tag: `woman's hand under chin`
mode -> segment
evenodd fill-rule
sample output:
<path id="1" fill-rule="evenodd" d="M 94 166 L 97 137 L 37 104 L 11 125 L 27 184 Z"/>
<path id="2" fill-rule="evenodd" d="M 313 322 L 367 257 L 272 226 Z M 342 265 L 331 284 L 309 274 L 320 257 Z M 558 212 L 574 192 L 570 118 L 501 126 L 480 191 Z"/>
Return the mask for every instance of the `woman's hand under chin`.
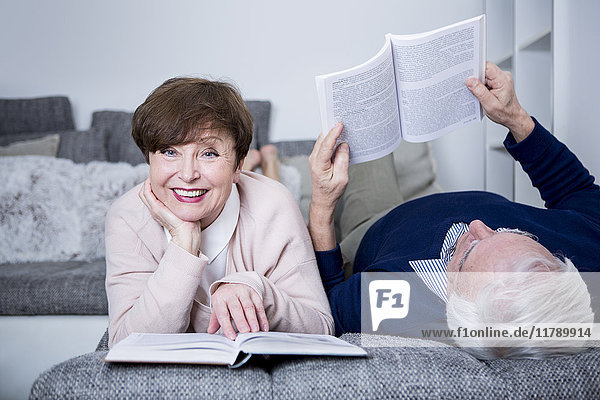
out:
<path id="1" fill-rule="evenodd" d="M 184 221 L 180 219 L 157 198 L 152 191 L 150 178 L 147 178 L 139 192 L 139 197 L 149 210 L 153 218 L 166 229 L 167 229 L 172 238 L 172 241 L 193 255 L 198 257 L 198 253 L 201 243 L 201 226 L 200 221 L 190 222 Z"/>

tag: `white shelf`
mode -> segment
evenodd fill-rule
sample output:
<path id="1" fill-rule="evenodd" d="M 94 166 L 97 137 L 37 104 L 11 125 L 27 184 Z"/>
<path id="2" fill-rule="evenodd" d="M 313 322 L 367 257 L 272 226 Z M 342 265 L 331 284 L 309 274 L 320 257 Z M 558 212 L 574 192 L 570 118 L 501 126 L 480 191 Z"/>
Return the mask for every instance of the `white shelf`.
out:
<path id="1" fill-rule="evenodd" d="M 485 5 L 487 32 L 486 36 L 488 41 L 487 54 L 488 59 L 498 64 L 498 61 L 505 59 L 506 56 L 511 56 L 513 51 L 513 29 L 506 31 L 506 21 L 513 21 L 513 2 L 505 0 L 486 0 Z"/>
<path id="2" fill-rule="evenodd" d="M 531 37 L 529 40 L 519 45 L 519 51 L 551 51 L 551 29 L 539 33 L 535 36 Z"/>
<path id="3" fill-rule="evenodd" d="M 501 68 L 499 69 L 505 70 L 503 71 L 508 71 L 512 72 L 513 68 L 513 58 L 511 54 L 510 56 L 503 58 L 505 59 L 500 60 L 496 63 L 495 64 Z"/>
<path id="4" fill-rule="evenodd" d="M 520 49 L 525 47 L 530 43 L 534 42 L 542 34 L 551 31 L 552 25 L 552 10 L 553 4 L 552 0 L 514 0 L 514 15 L 515 39 L 516 47 Z"/>
<path id="5" fill-rule="evenodd" d="M 552 75 L 551 71 L 552 57 L 551 53 L 547 51 L 523 51 L 518 54 L 516 66 L 515 81 L 516 92 L 518 96 L 520 104 L 527 110 L 529 114 L 537 118 L 540 123 L 551 130 L 552 116 L 551 102 L 552 90 Z"/>
<path id="6" fill-rule="evenodd" d="M 548 128 L 552 129 L 552 10 L 553 4 L 551 0 L 486 0 L 486 9 L 488 29 L 488 57 L 502 69 L 512 72 L 514 78 L 516 91 L 521 105 L 542 124 Z M 503 141 L 506 135 L 506 129 L 488 121 L 486 125 L 486 153 L 485 186 L 487 191 L 498 193 L 512 200 L 535 206 L 543 206 L 538 190 L 533 188 L 528 177 L 522 170 L 521 166 L 513 160 L 503 146 Z"/>
<path id="7" fill-rule="evenodd" d="M 503 146 L 497 149 L 495 148 L 487 154 L 488 167 L 486 171 L 487 175 L 487 191 L 499 194 L 509 199 L 514 198 L 514 187 L 513 180 L 514 162 L 512 158 L 508 153 Z"/>
<path id="8" fill-rule="evenodd" d="M 499 149 L 504 150 L 503 142 L 508 132 L 506 128 L 493 122 L 488 119 L 486 122 L 486 140 L 488 149 Z"/>

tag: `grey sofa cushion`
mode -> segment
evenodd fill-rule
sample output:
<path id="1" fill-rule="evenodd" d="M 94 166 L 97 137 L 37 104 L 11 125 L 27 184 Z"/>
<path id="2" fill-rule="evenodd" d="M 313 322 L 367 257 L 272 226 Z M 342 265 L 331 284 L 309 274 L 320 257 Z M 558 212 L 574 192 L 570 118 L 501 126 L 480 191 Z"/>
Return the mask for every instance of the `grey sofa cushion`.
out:
<path id="1" fill-rule="evenodd" d="M 39 139 L 50 135 L 59 134 L 58 150 L 55 157 L 70 159 L 77 163 L 86 163 L 92 161 L 107 161 L 106 140 L 106 133 L 99 129 L 91 128 L 90 130 L 84 131 L 70 130 L 43 132 L 31 132 L 0 135 L 0 146 L 5 146 L 12 143 Z"/>
<path id="2" fill-rule="evenodd" d="M 436 175 L 436 164 L 431 151 L 431 143 L 412 143 L 404 141 L 393 151 L 395 170 L 396 168 L 397 179 L 401 193 L 405 201 L 430 194 L 440 192 L 441 188 L 435 183 Z"/>
<path id="3" fill-rule="evenodd" d="M 438 344 L 434 347 L 415 347 L 416 339 L 377 336 L 373 338 L 384 347 L 367 347 L 368 358 L 338 357 L 275 357 L 266 361 L 254 356 L 248 364 L 233 370 L 221 367 L 141 364 L 106 364 L 101 361 L 107 350 L 105 340 L 100 343 L 97 351 L 64 362 L 43 373 L 32 386 L 31 398 L 107 398 L 116 397 L 139 398 L 165 397 L 182 398 L 211 398 L 218 395 L 227 398 L 274 398 L 278 399 L 403 398 L 439 398 L 443 399 L 472 398 L 504 399 L 509 398 L 566 398 L 581 399 L 600 398 L 600 348 L 575 355 L 541 360 L 509 360 L 479 361 L 458 348 Z M 341 339 L 360 345 L 360 334 L 344 334 Z"/>
<path id="4" fill-rule="evenodd" d="M 57 133 L 61 135 L 58 153 L 58 157 L 76 159 L 72 157 L 89 161 L 96 159 L 105 160 L 105 150 L 99 148 L 104 146 L 103 139 L 94 138 L 89 138 L 90 134 L 82 132 L 86 139 L 77 135 L 74 124 L 70 102 L 68 98 L 63 96 L 20 99 L 0 99 L 0 146 L 5 146 L 12 143 L 27 140 L 38 139 L 46 136 L 51 133 Z M 76 146 L 80 147 L 78 152 L 74 151 Z M 89 143 L 90 139 L 95 143 Z M 88 150 L 93 148 L 93 152 Z"/>
<path id="5" fill-rule="evenodd" d="M 280 158 L 287 158 L 299 156 L 306 156 L 310 155 L 315 144 L 315 140 L 298 140 L 294 141 L 284 141 L 272 143 L 277 147 Z"/>
<path id="6" fill-rule="evenodd" d="M 108 329 L 107 329 L 100 340 L 96 347 L 95 351 L 107 351 L 109 350 L 108 343 L 108 338 L 109 334 L 108 333 Z"/>
<path id="7" fill-rule="evenodd" d="M 269 133 L 270 123 L 271 105 L 270 101 L 252 100 L 246 100 L 245 103 L 253 117 L 254 123 L 253 141 L 255 145 L 251 148 L 259 148 L 269 143 Z"/>
<path id="8" fill-rule="evenodd" d="M 271 378 L 267 369 L 259 362 L 252 360 L 241 368 L 233 369 L 223 366 L 160 364 L 113 364 L 102 361 L 107 351 L 96 351 L 66 361 L 42 373 L 33 384 L 29 399 L 115 399 L 124 398 L 147 399 L 267 399 L 272 398 Z"/>
<path id="9" fill-rule="evenodd" d="M 540 360 L 510 360 L 480 361 L 459 349 L 451 347 L 414 347 L 410 345 L 411 339 L 406 339 L 406 345 L 398 347 L 382 347 L 366 348 L 369 354 L 368 358 L 357 359 L 328 357 L 290 359 L 274 366 L 272 371 L 273 391 L 277 398 L 313 398 L 317 399 L 358 398 L 440 398 L 445 399 L 468 398 L 504 399 L 523 398 L 577 398 L 581 399 L 600 398 L 600 349 L 591 350 L 577 355 Z M 358 334 L 341 336 L 346 340 L 359 344 Z"/>
<path id="10" fill-rule="evenodd" d="M 145 163 L 144 157 L 139 149 L 131 137 L 131 126 L 133 113 L 120 111 L 99 111 L 93 113 L 91 127 L 98 130 L 104 134 L 106 138 L 106 160 L 112 162 L 118 162 L 122 161 L 134 165 Z"/>
<path id="11" fill-rule="evenodd" d="M 105 264 L 104 259 L 92 262 L 30 263 L 0 265 L 0 315 L 41 315 L 64 314 L 89 315 L 106 315 L 108 311 L 106 295 L 104 287 L 105 273 Z"/>
<path id="12" fill-rule="evenodd" d="M 60 142 L 57 157 L 70 159 L 77 163 L 87 163 L 91 161 L 106 161 L 107 159 L 105 132 L 93 128 L 86 131 L 64 131 L 56 132 L 60 134 Z"/>
<path id="13" fill-rule="evenodd" d="M 45 132 L 63 130 L 75 130 L 70 102 L 67 97 L 59 96 L 54 97 L 50 97 L 27 99 L 0 99 L 0 135 L 28 132 Z"/>

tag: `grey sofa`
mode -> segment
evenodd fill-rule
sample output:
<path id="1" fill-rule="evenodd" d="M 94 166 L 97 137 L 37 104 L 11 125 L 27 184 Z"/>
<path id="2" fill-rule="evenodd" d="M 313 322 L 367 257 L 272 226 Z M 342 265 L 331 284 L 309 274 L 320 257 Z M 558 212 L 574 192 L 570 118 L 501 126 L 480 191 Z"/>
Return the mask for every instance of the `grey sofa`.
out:
<path id="1" fill-rule="evenodd" d="M 300 357 L 251 358 L 250 362 L 237 369 L 200 365 L 112 364 L 102 361 L 108 350 L 105 336 L 95 351 L 66 361 L 43 373 L 32 386 L 31 399 L 102 399 L 125 398 L 146 399 L 169 398 L 183 399 L 202 398 L 253 399 L 333 399 L 348 398 L 365 399 L 426 398 L 447 399 L 478 398 L 497 399 L 554 398 L 575 399 L 594 399 L 600 396 L 600 350 L 589 351 L 577 355 L 543 360 L 508 360 L 480 361 L 457 348 L 448 346 L 422 347 L 415 346 L 416 339 L 386 337 L 387 343 L 382 347 L 367 347 L 368 358 Z M 361 336 L 356 334 L 344 334 L 342 339 L 360 346 Z"/>
<path id="2" fill-rule="evenodd" d="M 107 314 L 107 304 L 104 289 L 104 272 L 105 266 L 102 259 L 92 262 L 76 262 L 5 264 L 0 266 L 0 315 L 54 315 L 58 314 L 99 315 Z M 65 97 L 50 97 L 34 99 L 0 99 L 0 146 L 4 146 L 17 142 L 41 138 L 51 134 L 60 135 L 60 140 L 57 157 L 70 158 L 77 162 L 83 162 L 93 160 L 106 160 L 105 138 L 103 132 L 95 128 L 79 132 L 75 130 L 70 101 Z"/>
<path id="3" fill-rule="evenodd" d="M 31 388 L 31 399 L 196 398 L 501 398 L 600 398 L 600 350 L 594 349 L 577 355 L 541 360 L 508 360 L 480 361 L 459 349 L 443 345 L 424 347 L 415 339 L 379 337 L 377 347 L 367 347 L 368 358 L 307 357 L 253 357 L 249 363 L 238 369 L 210 366 L 139 364 L 111 364 L 101 361 L 108 349 L 106 333 L 95 350 L 58 364 L 40 375 Z M 57 154 L 84 162 L 95 159 L 136 163 L 143 160 L 127 134 L 132 114 L 118 111 L 94 112 L 91 130 L 75 132 L 68 98 L 25 100 L 19 105 L 13 100 L 0 100 L 0 146 L 19 140 L 44 136 L 49 132 L 57 132 L 61 139 Z M 104 289 L 104 261 L 100 259 L 90 262 L 36 263 L 0 266 L 0 315 L 80 314 L 103 315 L 108 311 Z M 435 184 L 435 172 L 428 146 L 400 146 L 397 156 L 397 170 L 407 199 L 439 190 Z M 297 167 L 303 176 L 301 206 L 306 213 L 310 191 L 306 158 L 312 147 L 313 141 L 276 143 L 284 162 Z M 259 147 L 268 142 L 269 102 L 248 102 L 256 119 L 255 146 Z M 346 334 L 342 339 L 361 345 L 362 336 Z M 32 111 L 37 115 L 21 120 L 14 116 Z"/>

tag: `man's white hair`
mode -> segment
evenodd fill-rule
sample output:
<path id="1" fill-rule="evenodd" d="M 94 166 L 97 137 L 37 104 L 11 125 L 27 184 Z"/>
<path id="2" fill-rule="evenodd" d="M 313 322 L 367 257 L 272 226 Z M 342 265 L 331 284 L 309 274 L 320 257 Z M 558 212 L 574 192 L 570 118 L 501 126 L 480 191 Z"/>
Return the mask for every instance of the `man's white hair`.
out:
<path id="1" fill-rule="evenodd" d="M 557 257 L 552 261 L 538 254 L 526 254 L 516 261 L 510 270 L 515 272 L 495 273 L 493 279 L 485 284 L 479 291 L 473 302 L 456 293 L 450 293 L 446 309 L 448 326 L 456 331 L 459 327 L 473 329 L 492 324 L 509 324 L 513 326 L 530 327 L 536 323 L 592 323 L 594 319 L 589 291 L 581 276 L 571 261 L 565 257 L 564 261 Z M 546 347 L 542 340 L 514 339 L 509 340 L 500 338 L 491 343 L 489 338 L 470 338 L 455 338 L 457 344 L 480 359 L 511 358 L 540 358 L 563 354 L 570 354 L 582 351 L 585 347 L 585 340 L 563 340 L 554 343 L 562 347 Z"/>

